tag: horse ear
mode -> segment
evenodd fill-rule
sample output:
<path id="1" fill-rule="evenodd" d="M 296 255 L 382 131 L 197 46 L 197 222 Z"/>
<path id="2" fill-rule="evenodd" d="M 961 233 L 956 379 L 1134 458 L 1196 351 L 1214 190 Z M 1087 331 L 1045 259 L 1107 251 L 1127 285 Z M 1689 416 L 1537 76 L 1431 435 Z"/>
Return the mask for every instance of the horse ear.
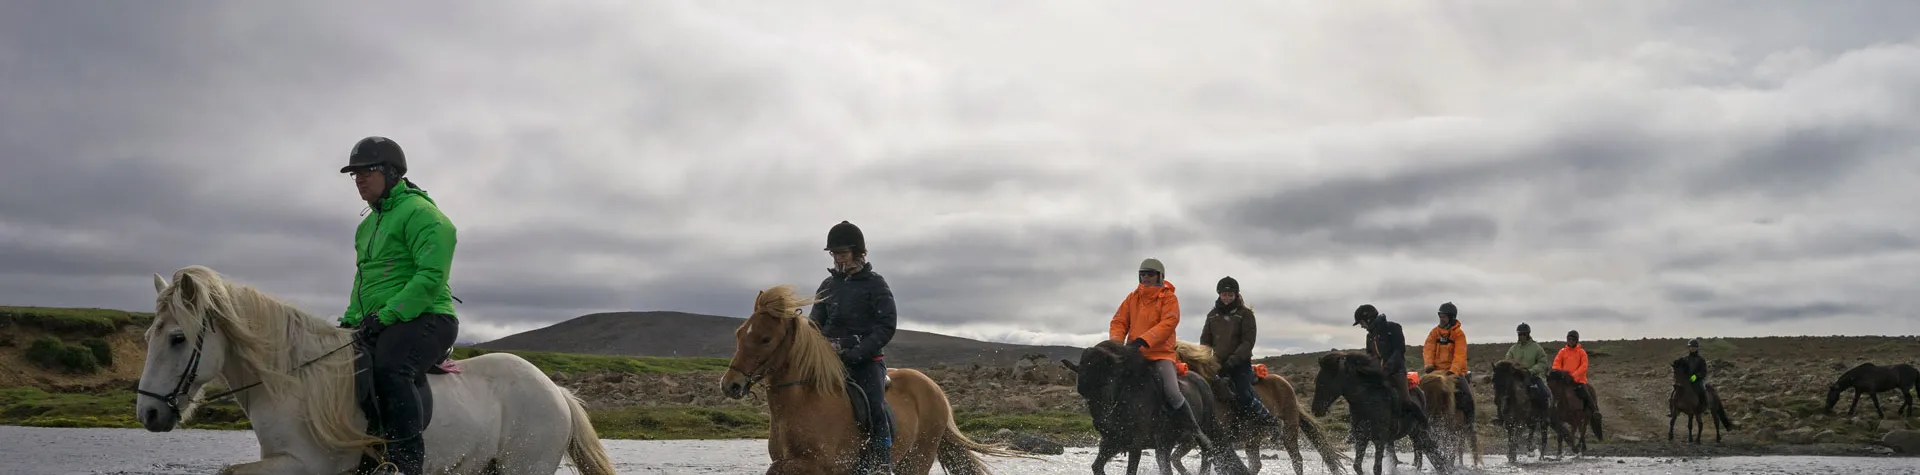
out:
<path id="1" fill-rule="evenodd" d="M 1077 374 L 1079 373 L 1079 369 L 1076 363 L 1065 359 L 1061 359 L 1060 361 L 1063 366 L 1067 369 Z"/>
<path id="2" fill-rule="evenodd" d="M 168 285 L 166 279 L 156 272 L 153 276 L 153 283 L 155 287 L 156 293 L 164 292 Z"/>

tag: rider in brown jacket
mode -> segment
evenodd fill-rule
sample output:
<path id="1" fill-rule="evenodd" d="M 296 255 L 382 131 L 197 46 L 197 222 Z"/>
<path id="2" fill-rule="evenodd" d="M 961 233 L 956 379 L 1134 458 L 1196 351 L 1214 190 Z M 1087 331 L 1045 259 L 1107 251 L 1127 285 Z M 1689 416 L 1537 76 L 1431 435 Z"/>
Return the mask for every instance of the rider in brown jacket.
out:
<path id="1" fill-rule="evenodd" d="M 1215 287 L 1219 296 L 1207 317 L 1203 328 L 1200 343 L 1212 349 L 1221 366 L 1220 376 L 1229 379 L 1241 415 L 1251 417 L 1260 424 L 1278 427 L 1278 421 L 1261 402 L 1253 387 L 1256 378 L 1251 364 L 1251 351 L 1257 338 L 1255 317 L 1253 311 L 1240 296 L 1238 281 L 1229 276 L 1220 280 Z"/>

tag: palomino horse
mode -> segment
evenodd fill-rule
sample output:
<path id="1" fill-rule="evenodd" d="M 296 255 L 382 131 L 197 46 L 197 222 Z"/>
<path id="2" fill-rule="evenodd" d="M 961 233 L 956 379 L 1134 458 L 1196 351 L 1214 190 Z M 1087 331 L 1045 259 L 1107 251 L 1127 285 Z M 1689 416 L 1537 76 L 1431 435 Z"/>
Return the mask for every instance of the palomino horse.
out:
<path id="1" fill-rule="evenodd" d="M 1554 369 L 1549 372 L 1546 379 L 1552 397 L 1554 422 L 1556 426 L 1563 424 L 1567 427 L 1566 431 L 1556 427 L 1557 436 L 1555 446 L 1555 456 L 1561 456 L 1563 447 L 1572 448 L 1577 455 L 1584 455 L 1586 448 L 1586 433 L 1590 426 L 1597 439 L 1601 437 L 1602 432 L 1597 418 L 1593 417 L 1597 412 L 1598 395 L 1589 387 L 1596 408 L 1587 408 L 1575 392 L 1577 384 L 1570 373 L 1564 370 Z M 1577 435 L 1577 444 L 1571 439 Z"/>
<path id="2" fill-rule="evenodd" d="M 1405 394 L 1392 385 L 1407 385 L 1403 375 L 1385 375 L 1378 361 L 1365 353 L 1349 351 L 1335 351 L 1322 356 L 1319 361 L 1319 371 L 1315 379 L 1314 396 L 1311 409 L 1315 416 L 1324 417 L 1336 400 L 1344 399 L 1348 402 L 1351 432 L 1355 445 L 1355 472 L 1362 475 L 1366 473 L 1363 466 L 1367 444 L 1375 445 L 1374 474 L 1381 474 L 1384 453 L 1388 451 L 1389 443 L 1402 438 L 1411 438 L 1415 449 L 1432 461 L 1437 473 L 1450 473 L 1450 466 L 1441 455 L 1422 408 L 1423 400 L 1410 398 L 1421 398 L 1418 387 Z"/>
<path id="3" fill-rule="evenodd" d="M 1261 445 L 1266 438 L 1277 439 L 1288 452 L 1297 475 L 1304 474 L 1304 460 L 1299 449 L 1299 437 L 1303 431 L 1331 473 L 1342 473 L 1346 457 L 1329 439 L 1323 426 L 1300 407 L 1292 383 L 1275 373 L 1256 380 L 1253 386 L 1262 403 L 1281 423 L 1279 430 L 1254 422 L 1251 415 L 1240 414 L 1229 382 L 1217 375 L 1221 367 L 1208 346 L 1176 342 L 1176 351 L 1181 361 L 1187 363 L 1192 372 L 1211 382 L 1212 390 L 1216 397 L 1216 421 L 1221 427 L 1220 436 L 1213 439 L 1214 443 L 1226 445 L 1244 444 L 1249 470 L 1257 474 L 1262 468 Z M 1196 446 L 1189 441 L 1177 446 L 1172 455 L 1176 470 L 1184 474 L 1187 470 L 1179 461 Z M 1210 473 L 1212 458 L 1203 457 L 1199 473 Z"/>
<path id="4" fill-rule="evenodd" d="M 1849 416 L 1853 415 L 1863 393 L 1869 395 L 1878 416 L 1884 418 L 1884 414 L 1879 403 L 1878 393 L 1886 391 L 1897 391 L 1904 402 L 1896 415 L 1907 415 L 1912 412 L 1913 396 L 1907 392 L 1909 388 L 1920 393 L 1920 373 L 1910 364 L 1898 364 L 1890 366 L 1879 366 L 1872 363 L 1864 363 L 1847 371 L 1829 386 L 1829 390 L 1824 411 L 1831 413 L 1842 392 L 1852 388 L 1854 397 L 1848 411 Z"/>
<path id="5" fill-rule="evenodd" d="M 235 398 L 249 418 L 261 449 L 261 461 L 225 467 L 222 474 L 293 474 L 336 475 L 354 470 L 365 450 L 384 441 L 366 435 L 366 420 L 354 402 L 353 359 L 353 333 L 248 286 L 227 281 L 209 267 L 191 266 L 176 271 L 171 284 L 156 273 L 157 309 L 146 336 L 148 346 L 135 415 L 148 431 L 165 433 L 192 416 L 204 385 L 218 378 L 230 387 L 242 388 Z M 614 470 L 579 400 L 527 361 L 511 354 L 494 353 L 461 361 L 461 373 L 427 376 L 435 402 L 425 435 L 427 472 L 437 474 L 549 474 L 557 471 L 564 457 L 572 459 L 583 474 L 613 474 Z"/>
<path id="6" fill-rule="evenodd" d="M 1110 340 L 1105 340 L 1083 350 L 1079 363 L 1063 360 L 1062 365 L 1076 373 L 1076 389 L 1086 402 L 1094 428 L 1100 437 L 1092 471 L 1096 475 L 1104 475 L 1106 465 L 1121 452 L 1128 455 L 1127 474 L 1137 474 L 1141 452 L 1153 449 L 1162 475 L 1172 475 L 1173 449 L 1179 444 L 1199 439 L 1204 458 L 1218 459 L 1223 472 L 1232 475 L 1251 473 L 1228 446 L 1212 441 L 1223 434 L 1213 415 L 1219 408 L 1208 384 L 1193 371 L 1176 377 L 1179 390 L 1190 407 L 1199 429 L 1199 434 L 1172 420 L 1175 415 L 1168 409 L 1163 387 L 1149 362 L 1139 350 Z"/>
<path id="7" fill-rule="evenodd" d="M 851 471 L 864 439 L 856 423 L 844 368 L 831 344 L 800 310 L 815 300 L 798 295 L 790 285 L 780 285 L 759 292 L 751 315 L 736 331 L 736 349 L 720 388 L 728 398 L 742 398 L 763 378 L 770 381 L 767 393 L 771 424 L 768 446 L 772 462 L 767 474 L 843 474 Z M 990 473 L 975 453 L 1015 457 L 1021 454 L 976 443 L 961 433 L 954 422 L 949 401 L 939 386 L 924 374 L 913 369 L 889 368 L 886 395 L 895 426 L 892 455 L 895 474 L 927 475 L 936 461 L 950 474 Z"/>
<path id="8" fill-rule="evenodd" d="M 1454 463 L 1461 463 L 1470 447 L 1474 466 L 1483 466 L 1478 437 L 1474 427 L 1474 415 L 1472 411 L 1471 393 L 1458 391 L 1462 387 L 1458 377 L 1437 372 L 1421 375 L 1420 387 L 1425 397 L 1429 423 L 1443 454 L 1451 454 Z M 1422 454 L 1415 452 L 1415 469 L 1421 468 Z"/>
<path id="9" fill-rule="evenodd" d="M 1728 430 L 1734 430 L 1734 425 L 1727 415 L 1716 390 L 1707 389 L 1704 398 L 1707 404 L 1702 404 L 1703 395 L 1697 392 L 1690 380 L 1690 369 L 1685 357 L 1672 361 L 1673 377 L 1673 388 L 1669 402 L 1670 415 L 1668 441 L 1672 441 L 1674 434 L 1673 426 L 1679 415 L 1684 414 L 1688 417 L 1687 440 L 1699 444 L 1705 432 L 1708 417 L 1703 417 L 1703 413 L 1709 413 L 1714 424 L 1716 442 L 1720 442 L 1722 425 Z M 1699 431 L 1697 436 L 1695 431 L 1696 423 Z"/>
<path id="10" fill-rule="evenodd" d="M 1514 361 L 1502 360 L 1493 364 L 1492 383 L 1499 425 L 1507 431 L 1509 463 L 1515 462 L 1520 448 L 1525 447 L 1524 452 L 1533 453 L 1534 435 L 1538 434 L 1538 446 L 1540 453 L 1544 455 L 1547 442 L 1547 428 L 1551 425 L 1549 400 L 1542 394 L 1537 396 L 1528 389 L 1532 378 L 1529 372 Z"/>

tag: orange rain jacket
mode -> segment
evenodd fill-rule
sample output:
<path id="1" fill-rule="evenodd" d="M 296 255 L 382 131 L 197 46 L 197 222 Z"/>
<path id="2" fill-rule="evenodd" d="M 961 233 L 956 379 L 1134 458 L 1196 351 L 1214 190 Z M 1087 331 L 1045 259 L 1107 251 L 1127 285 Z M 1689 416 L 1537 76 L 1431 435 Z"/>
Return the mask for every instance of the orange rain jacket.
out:
<path id="1" fill-rule="evenodd" d="M 1157 287 L 1141 284 L 1127 296 L 1114 315 L 1110 324 L 1110 339 L 1124 344 L 1135 339 L 1144 339 L 1147 345 L 1140 350 L 1147 359 L 1177 361 L 1175 349 L 1175 331 L 1180 319 L 1179 305 L 1175 287 L 1171 282 L 1162 280 L 1162 285 Z"/>
<path id="2" fill-rule="evenodd" d="M 1588 354 L 1580 345 L 1562 347 L 1556 355 L 1553 365 L 1554 369 L 1568 371 L 1576 382 L 1583 385 L 1588 383 Z"/>

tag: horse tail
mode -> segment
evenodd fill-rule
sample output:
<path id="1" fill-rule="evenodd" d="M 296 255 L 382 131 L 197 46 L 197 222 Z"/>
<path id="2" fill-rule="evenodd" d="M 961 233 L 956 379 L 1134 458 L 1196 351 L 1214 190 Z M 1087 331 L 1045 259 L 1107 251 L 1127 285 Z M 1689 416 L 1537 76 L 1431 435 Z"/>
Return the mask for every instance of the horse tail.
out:
<path id="1" fill-rule="evenodd" d="M 1343 468 L 1348 459 L 1344 452 L 1333 444 L 1332 440 L 1327 436 L 1324 426 L 1305 411 L 1297 411 L 1297 420 L 1296 424 L 1317 452 L 1322 456 L 1323 460 L 1331 473 L 1343 473 Z"/>
<path id="2" fill-rule="evenodd" d="M 561 388 L 569 407 L 572 430 L 566 453 L 582 475 L 615 475 L 615 469 L 590 421 L 582 402 L 571 391 Z"/>
<path id="3" fill-rule="evenodd" d="M 1029 456 L 1024 452 L 987 445 L 972 440 L 961 432 L 952 418 L 948 418 L 945 430 L 937 452 L 938 461 L 947 473 L 958 475 L 986 475 L 992 473 L 986 465 L 976 454 L 985 454 L 995 456 L 1029 458 L 1038 458 Z"/>
<path id="4" fill-rule="evenodd" d="M 1589 414 L 1589 416 L 1591 429 L 1596 438 L 1601 441 L 1605 441 L 1602 426 L 1602 414 L 1596 411 Z"/>
<path id="5" fill-rule="evenodd" d="M 1728 415 L 1722 403 L 1716 394 L 1712 402 L 1712 415 L 1728 430 L 1735 430 L 1735 425 Z"/>
<path id="6" fill-rule="evenodd" d="M 1473 426 L 1473 421 L 1469 418 L 1466 434 L 1471 443 L 1472 458 L 1474 466 L 1479 467 L 1484 466 L 1482 458 L 1482 452 L 1477 430 Z"/>

